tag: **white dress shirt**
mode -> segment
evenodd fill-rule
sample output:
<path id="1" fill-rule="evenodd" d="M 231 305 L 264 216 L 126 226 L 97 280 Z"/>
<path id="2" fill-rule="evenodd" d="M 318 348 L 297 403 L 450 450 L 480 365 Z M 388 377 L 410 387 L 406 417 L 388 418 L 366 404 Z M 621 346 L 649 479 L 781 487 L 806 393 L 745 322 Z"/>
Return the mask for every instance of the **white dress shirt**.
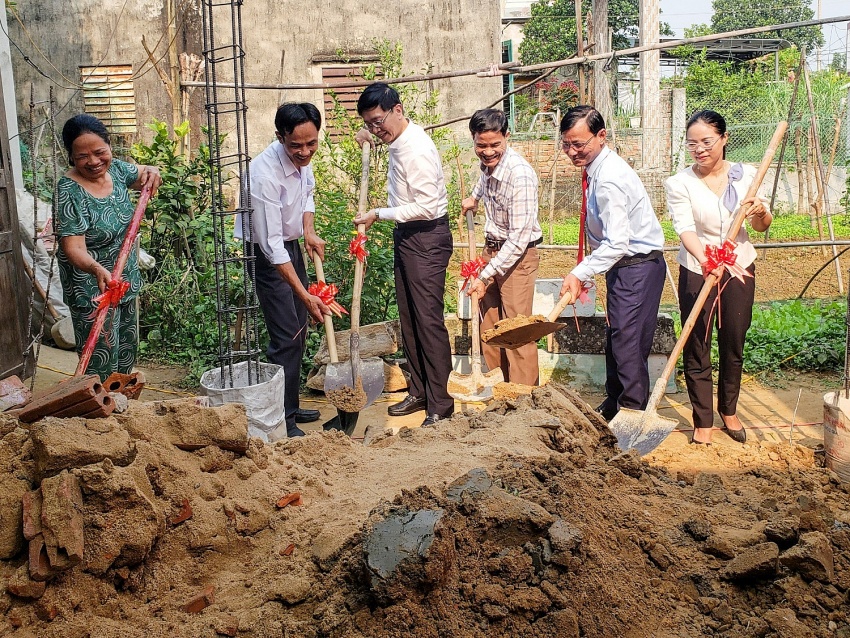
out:
<path id="1" fill-rule="evenodd" d="M 503 275 L 522 257 L 529 243 L 543 237 L 538 218 L 538 179 L 533 167 L 518 153 L 509 147 L 490 174 L 482 165 L 482 173 L 472 192 L 473 199 L 484 202 L 485 214 L 485 236 L 505 242 L 497 253 L 482 270 L 481 277 L 487 279 L 497 274 Z"/>
<path id="2" fill-rule="evenodd" d="M 734 219 L 734 211 L 730 211 L 723 205 L 722 198 L 717 196 L 693 170 L 692 166 L 665 180 L 664 184 L 670 213 L 675 231 L 680 235 L 684 232 L 690 231 L 696 233 L 704 249 L 708 245 L 720 246 Z M 736 263 L 745 268 L 752 264 L 756 257 L 756 251 L 750 242 L 746 227 L 743 225 L 734 240 L 738 243 Z M 739 203 L 743 200 L 757 172 L 755 166 L 743 165 L 743 177 L 732 185 L 738 195 Z M 681 244 L 677 258 L 678 263 L 694 273 L 701 273 L 701 267 L 698 260 Z"/>
<path id="3" fill-rule="evenodd" d="M 448 199 L 441 159 L 432 139 L 423 128 L 409 121 L 408 125 L 399 137 L 389 145 L 388 192 L 388 207 L 378 209 L 379 218 L 391 220 L 401 223 L 417 220 L 433 220 L 447 215 Z"/>
<path id="4" fill-rule="evenodd" d="M 315 180 L 310 165 L 299 169 L 294 165 L 279 141 L 275 141 L 249 163 L 251 203 L 253 209 L 251 230 L 249 240 L 257 244 L 270 263 L 277 265 L 292 261 L 283 242 L 298 240 L 303 236 L 303 216 L 305 212 L 315 212 L 314 198 Z M 236 215 L 234 236 L 242 239 L 242 213 Z"/>
<path id="5" fill-rule="evenodd" d="M 622 257 L 644 254 L 663 248 L 664 238 L 662 229 L 651 204 L 647 191 L 635 171 L 619 156 L 606 146 L 587 168 L 588 180 L 586 228 L 591 253 L 570 272 L 581 281 L 590 281 L 595 275 L 607 272 Z"/>

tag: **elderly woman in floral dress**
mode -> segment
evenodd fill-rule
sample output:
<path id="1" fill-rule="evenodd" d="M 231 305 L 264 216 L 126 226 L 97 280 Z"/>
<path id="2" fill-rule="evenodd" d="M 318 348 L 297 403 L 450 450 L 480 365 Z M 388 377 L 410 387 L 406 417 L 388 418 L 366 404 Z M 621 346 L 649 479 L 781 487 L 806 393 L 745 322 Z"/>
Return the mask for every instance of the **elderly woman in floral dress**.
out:
<path id="1" fill-rule="evenodd" d="M 113 158 L 109 135 L 104 125 L 96 117 L 82 114 L 73 117 L 64 124 L 62 135 L 71 167 L 57 183 L 57 232 L 59 239 L 58 264 L 66 303 L 69 307 L 75 333 L 76 349 L 80 355 L 90 331 L 97 306 L 94 298 L 105 291 L 112 279 L 112 271 L 134 212 L 128 189 L 139 190 L 149 183 L 154 195 L 162 180 L 157 168 L 130 164 Z M 134 365 L 138 345 L 136 299 L 142 285 L 136 251 L 132 251 L 127 261 L 122 278 L 129 284 L 128 290 L 110 316 L 93 353 L 85 374 L 98 374 L 102 381 L 113 372 L 130 373 Z"/>

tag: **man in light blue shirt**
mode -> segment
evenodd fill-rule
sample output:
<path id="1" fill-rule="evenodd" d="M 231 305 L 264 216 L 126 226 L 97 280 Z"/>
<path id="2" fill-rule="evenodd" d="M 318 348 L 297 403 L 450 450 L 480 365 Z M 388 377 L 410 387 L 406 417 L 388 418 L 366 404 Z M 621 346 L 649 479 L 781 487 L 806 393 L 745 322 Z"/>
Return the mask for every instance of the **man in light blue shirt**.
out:
<path id="1" fill-rule="evenodd" d="M 644 186 L 635 172 L 625 161 L 607 147 L 605 125 L 601 114 L 591 106 L 581 105 L 568 110 L 560 124 L 562 148 L 574 165 L 584 168 L 583 183 L 587 183 L 586 200 L 586 231 L 591 253 L 586 257 L 579 255 L 579 264 L 565 277 L 561 294 L 568 292 L 577 298 L 583 283 L 591 281 L 595 275 L 606 273 L 608 326 L 606 333 L 606 399 L 596 410 L 610 421 L 622 407 L 641 410 L 646 407 L 650 391 L 648 363 L 666 271 L 662 250 L 664 241 L 663 233 Z"/>

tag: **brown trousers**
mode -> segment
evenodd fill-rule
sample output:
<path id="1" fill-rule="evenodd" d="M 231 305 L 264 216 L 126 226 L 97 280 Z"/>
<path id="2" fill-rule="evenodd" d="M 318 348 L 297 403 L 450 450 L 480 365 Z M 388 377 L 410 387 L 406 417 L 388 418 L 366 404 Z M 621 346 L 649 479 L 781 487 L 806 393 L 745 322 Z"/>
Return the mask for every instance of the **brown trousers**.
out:
<path id="1" fill-rule="evenodd" d="M 495 275 L 479 304 L 481 319 L 481 332 L 492 328 L 498 320 L 514 317 L 519 314 L 531 315 L 539 257 L 536 246 L 528 249 L 516 263 L 503 275 Z M 534 385 L 539 383 L 537 344 L 531 343 L 514 350 L 498 348 L 482 343 L 482 352 L 489 369 L 501 368 L 506 382 Z M 498 252 L 485 247 L 482 257 L 487 262 Z"/>

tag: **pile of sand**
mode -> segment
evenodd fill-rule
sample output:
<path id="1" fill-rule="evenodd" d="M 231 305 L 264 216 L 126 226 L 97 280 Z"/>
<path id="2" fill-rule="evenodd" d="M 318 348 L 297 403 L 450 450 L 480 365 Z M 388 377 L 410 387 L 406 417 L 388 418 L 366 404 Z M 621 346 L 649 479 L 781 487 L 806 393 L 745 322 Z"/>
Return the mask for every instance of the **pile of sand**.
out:
<path id="1" fill-rule="evenodd" d="M 701 448 L 672 459 L 660 454 L 643 460 L 620 452 L 602 420 L 575 393 L 551 384 L 528 395 L 495 402 L 484 412 L 458 415 L 438 428 L 398 432 L 369 427 L 365 446 L 335 431 L 267 445 L 253 438 L 241 452 L 235 435 L 216 436 L 216 427 L 240 428 L 244 419 L 231 408 L 201 408 L 185 401 L 134 405 L 126 416 L 96 421 L 67 420 L 70 430 L 98 428 L 98 436 L 128 439 L 132 453 L 119 462 L 81 457 L 89 465 L 61 468 L 18 423 L 1 424 L 0 467 L 18 483 L 0 482 L 0 499 L 7 505 L 48 476 L 66 470 L 81 482 L 86 555 L 80 564 L 52 576 L 38 599 L 0 593 L 0 634 L 18 637 L 295 636 L 655 636 L 850 636 L 850 508 L 847 487 L 821 466 L 811 449 L 751 444 L 734 456 Z M 27 559 L 25 546 L 0 564 L 3 583 L 14 583 Z M 690 454 L 717 455 L 716 471 L 693 472 Z M 277 507 L 285 495 L 299 492 L 302 504 Z M 388 563 L 385 549 L 398 550 Z"/>

